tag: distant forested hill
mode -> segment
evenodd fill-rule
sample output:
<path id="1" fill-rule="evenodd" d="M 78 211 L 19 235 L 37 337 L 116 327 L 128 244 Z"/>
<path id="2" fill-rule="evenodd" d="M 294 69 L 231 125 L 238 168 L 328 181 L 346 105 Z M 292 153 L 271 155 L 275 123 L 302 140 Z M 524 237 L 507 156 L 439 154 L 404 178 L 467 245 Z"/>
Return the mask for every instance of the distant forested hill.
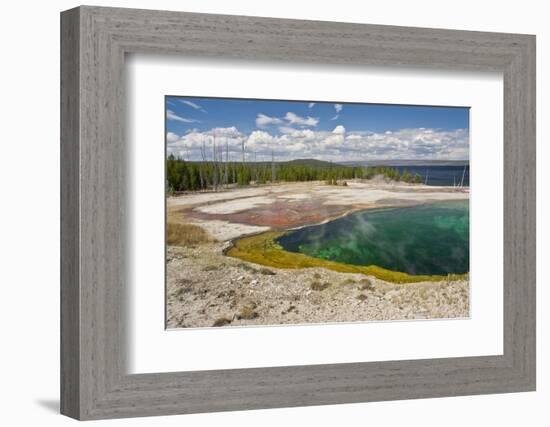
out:
<path id="1" fill-rule="evenodd" d="M 345 165 L 313 159 L 299 159 L 281 162 L 261 162 L 187 161 L 170 155 L 166 161 L 166 177 L 168 192 L 195 191 L 210 189 L 214 190 L 229 186 L 246 186 L 252 183 L 261 184 L 272 182 L 323 181 L 331 185 L 344 184 L 345 180 L 356 179 L 369 179 L 377 175 L 382 175 L 392 180 L 413 183 L 421 183 L 421 177 L 408 171 L 400 171 L 396 168 L 384 167 L 372 167 Z"/>
<path id="2" fill-rule="evenodd" d="M 280 162 L 280 164 L 287 165 L 302 166 L 320 168 L 342 167 L 346 166 L 338 163 L 334 163 L 315 159 L 296 159 L 291 161 Z M 351 166 L 352 165 L 348 165 L 347 166 Z"/>
<path id="3" fill-rule="evenodd" d="M 343 165 L 350 166 L 390 166 L 394 167 L 399 166 L 469 166 L 469 160 L 408 160 L 406 159 L 402 160 L 396 159 L 394 160 L 365 160 L 351 161 L 339 162 Z"/>

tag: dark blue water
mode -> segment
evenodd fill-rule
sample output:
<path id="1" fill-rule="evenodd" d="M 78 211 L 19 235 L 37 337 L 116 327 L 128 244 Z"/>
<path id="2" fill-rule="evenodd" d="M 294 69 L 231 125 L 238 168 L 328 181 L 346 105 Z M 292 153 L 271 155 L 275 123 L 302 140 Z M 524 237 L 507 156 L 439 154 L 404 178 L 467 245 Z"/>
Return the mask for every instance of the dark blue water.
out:
<path id="1" fill-rule="evenodd" d="M 469 201 L 457 201 L 455 202 L 442 202 L 411 207 L 361 211 L 324 224 L 307 227 L 289 232 L 277 240 L 286 251 L 296 252 L 323 259 L 357 265 L 376 265 L 390 270 L 404 272 L 411 274 L 445 275 L 451 273 L 461 274 L 469 271 Z"/>
<path id="2" fill-rule="evenodd" d="M 447 186 L 460 185 L 462 180 L 462 176 L 464 172 L 463 186 L 468 187 L 469 185 L 469 166 L 463 167 L 465 166 L 395 166 L 399 170 L 401 174 L 406 170 L 413 174 L 413 175 L 417 173 L 422 177 L 422 182 L 425 183 L 427 178 L 427 184 L 434 186 Z"/>

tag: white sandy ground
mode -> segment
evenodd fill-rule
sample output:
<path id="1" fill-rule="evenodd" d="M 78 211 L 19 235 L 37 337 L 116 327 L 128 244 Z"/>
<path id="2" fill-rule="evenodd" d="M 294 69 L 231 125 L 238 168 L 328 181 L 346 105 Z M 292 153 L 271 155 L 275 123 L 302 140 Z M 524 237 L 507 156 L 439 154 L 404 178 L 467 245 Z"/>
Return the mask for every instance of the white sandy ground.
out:
<path id="1" fill-rule="evenodd" d="M 356 205 L 360 204 L 371 205 L 383 200 L 394 199 L 419 202 L 432 201 L 459 200 L 468 199 L 469 193 L 467 189 L 458 190 L 452 187 L 434 187 L 421 185 L 368 183 L 348 181 L 348 186 L 330 186 L 320 182 L 290 183 L 233 190 L 223 190 L 219 192 L 199 193 L 186 194 L 178 197 L 169 197 L 168 206 L 194 206 L 198 211 L 209 213 L 229 214 L 244 211 L 262 205 L 270 204 L 280 199 L 286 200 L 290 199 L 301 200 L 310 198 L 319 199 L 324 199 L 324 204 L 331 205 Z"/>
<path id="2" fill-rule="evenodd" d="M 299 193 L 296 194 L 282 194 L 278 196 L 280 198 L 292 200 L 305 200 L 313 198 L 311 194 Z"/>
<path id="3" fill-rule="evenodd" d="M 464 200 L 469 198 L 469 192 L 459 192 L 454 189 L 447 187 L 405 186 L 396 186 L 388 188 L 383 188 L 375 189 L 364 184 L 350 182 L 347 187 L 343 188 L 348 191 L 337 191 L 341 189 L 325 192 L 326 199 L 325 204 L 330 205 L 343 205 L 364 204 L 366 205 L 375 204 L 383 200 L 394 199 L 417 202 L 456 200 Z"/>
<path id="4" fill-rule="evenodd" d="M 272 204 L 276 198 L 267 196 L 259 196 L 255 197 L 249 197 L 226 201 L 209 205 L 197 207 L 197 210 L 205 213 L 220 214 L 229 214 L 247 210 L 257 207 L 260 205 L 265 205 Z"/>
<path id="5" fill-rule="evenodd" d="M 221 220 L 204 220 L 195 219 L 187 222 L 189 223 L 201 226 L 205 230 L 216 240 L 222 242 L 226 242 L 242 236 L 256 234 L 264 231 L 268 231 L 271 227 L 263 226 L 247 225 L 245 224 L 233 223 Z"/>
<path id="6" fill-rule="evenodd" d="M 176 206 L 186 206 L 206 204 L 211 203 L 216 201 L 231 200 L 243 197 L 251 197 L 265 194 L 265 187 L 247 187 L 247 188 L 224 190 L 217 192 L 207 191 L 209 192 L 198 192 L 186 194 L 178 197 L 169 197 L 169 205 Z"/>

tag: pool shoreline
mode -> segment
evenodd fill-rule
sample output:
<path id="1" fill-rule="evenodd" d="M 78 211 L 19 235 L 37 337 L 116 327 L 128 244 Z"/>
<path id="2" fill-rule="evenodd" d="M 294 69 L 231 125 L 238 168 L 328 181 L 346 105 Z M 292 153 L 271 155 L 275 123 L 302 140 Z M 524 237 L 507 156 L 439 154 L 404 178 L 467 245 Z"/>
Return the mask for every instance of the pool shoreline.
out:
<path id="1" fill-rule="evenodd" d="M 398 209 L 405 209 L 429 205 L 438 205 L 442 202 L 421 202 L 415 204 L 395 206 L 384 206 L 353 210 L 334 218 L 328 218 L 315 224 L 306 224 L 284 230 L 274 230 L 264 231 L 232 239 L 223 250 L 224 255 L 270 267 L 283 268 L 304 268 L 321 267 L 341 272 L 360 273 L 373 276 L 379 279 L 389 281 L 393 283 L 411 283 L 425 281 L 431 281 L 435 282 L 447 280 L 451 277 L 455 279 L 462 279 L 467 278 L 469 273 L 423 274 L 414 274 L 404 271 L 395 270 L 376 264 L 362 264 L 348 263 L 338 260 L 330 260 L 302 252 L 289 250 L 279 240 L 290 233 L 311 227 L 325 225 L 353 214 L 360 214 L 364 212 L 382 211 Z M 456 203 L 454 201 L 442 203 Z M 296 258 L 289 261 L 289 257 Z"/>

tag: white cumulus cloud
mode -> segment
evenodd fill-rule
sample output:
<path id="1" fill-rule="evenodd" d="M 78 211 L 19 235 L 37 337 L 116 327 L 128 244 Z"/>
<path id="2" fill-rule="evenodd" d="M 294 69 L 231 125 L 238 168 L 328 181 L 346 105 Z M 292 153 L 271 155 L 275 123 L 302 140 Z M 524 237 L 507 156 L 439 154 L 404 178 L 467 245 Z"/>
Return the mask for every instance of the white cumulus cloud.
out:
<path id="1" fill-rule="evenodd" d="M 168 132 L 166 135 L 166 140 L 168 143 L 172 143 L 178 141 L 180 137 L 176 134 L 172 132 Z"/>
<path id="2" fill-rule="evenodd" d="M 214 148 L 229 151 L 229 159 L 240 161 L 242 157 L 242 148 L 244 143 L 247 158 L 254 152 L 258 161 L 270 160 L 272 150 L 278 161 L 300 158 L 314 158 L 333 161 L 406 159 L 411 160 L 461 160 L 469 158 L 469 136 L 468 129 L 445 130 L 426 128 L 413 128 L 394 130 L 390 132 L 350 131 L 340 124 L 329 130 L 318 130 L 307 128 L 294 128 L 290 126 L 280 126 L 277 133 L 263 129 L 244 134 L 235 127 L 213 128 L 207 131 L 193 130 L 178 138 L 176 134 L 167 134 L 168 152 L 192 160 L 212 159 Z"/>
<path id="3" fill-rule="evenodd" d="M 260 128 L 262 128 L 269 125 L 274 125 L 281 124 L 284 122 L 279 118 L 275 117 L 271 117 L 261 113 L 258 113 L 256 119 L 256 126 Z"/>
<path id="4" fill-rule="evenodd" d="M 302 117 L 292 112 L 287 112 L 285 116 L 285 118 L 289 123 L 290 125 L 309 126 L 315 126 L 319 123 L 319 119 L 307 116 L 309 117 L 306 118 Z"/>

